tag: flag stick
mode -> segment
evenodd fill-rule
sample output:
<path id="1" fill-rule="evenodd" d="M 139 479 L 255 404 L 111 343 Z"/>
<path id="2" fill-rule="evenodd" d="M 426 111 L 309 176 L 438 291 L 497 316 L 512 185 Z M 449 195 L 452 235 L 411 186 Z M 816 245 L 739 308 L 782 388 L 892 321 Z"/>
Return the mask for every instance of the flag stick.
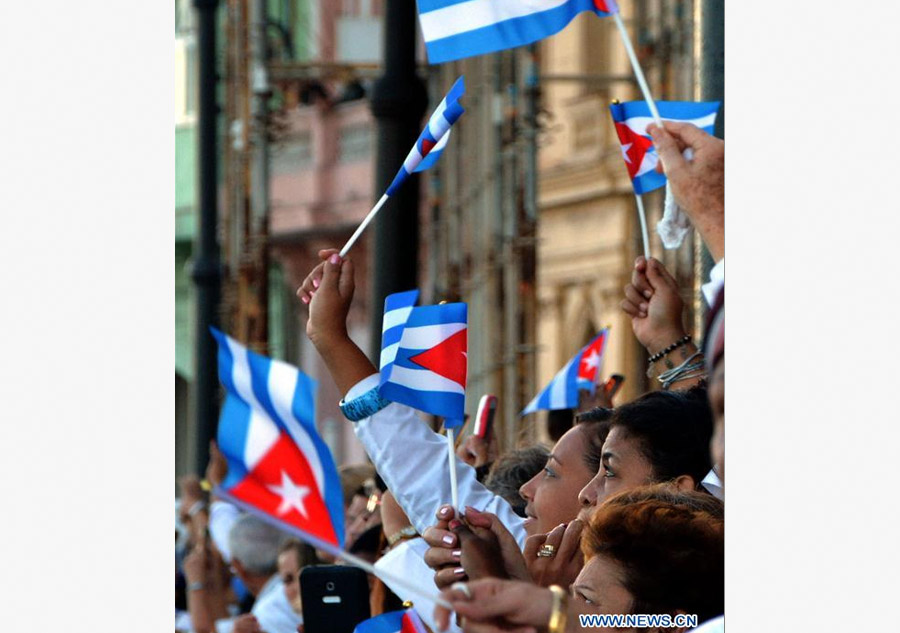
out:
<path id="1" fill-rule="evenodd" d="M 662 127 L 662 121 L 654 100 L 653 99 L 648 85 L 632 45 L 630 37 L 618 11 L 612 14 L 633 69 L 636 78 L 644 98 L 647 103 L 655 122 L 658 126 Z"/>
<path id="2" fill-rule="evenodd" d="M 339 559 L 359 568 L 383 580 L 387 580 L 406 590 L 413 596 L 420 599 L 434 602 L 439 605 L 452 610 L 452 606 L 446 601 L 406 579 L 397 576 L 382 569 L 376 569 L 373 564 L 354 555 L 329 542 L 314 536 L 272 516 L 238 499 L 217 486 L 213 489 L 215 495 L 284 531 L 296 536 L 302 541 L 314 547 L 322 550 Z"/>
<path id="3" fill-rule="evenodd" d="M 635 193 L 635 197 L 641 226 L 643 248 L 645 260 L 649 260 L 650 258 L 649 238 L 645 211 L 641 194 Z"/>
<path id="4" fill-rule="evenodd" d="M 390 197 L 386 194 L 383 195 L 364 219 L 353 234 L 346 243 L 340 252 L 340 257 L 343 259 L 352 246 L 388 199 Z"/>
<path id="5" fill-rule="evenodd" d="M 446 434 L 448 449 L 448 460 L 450 476 L 452 506 L 456 512 L 459 504 L 458 495 L 458 490 L 455 457 L 454 428 L 449 427 Z"/>

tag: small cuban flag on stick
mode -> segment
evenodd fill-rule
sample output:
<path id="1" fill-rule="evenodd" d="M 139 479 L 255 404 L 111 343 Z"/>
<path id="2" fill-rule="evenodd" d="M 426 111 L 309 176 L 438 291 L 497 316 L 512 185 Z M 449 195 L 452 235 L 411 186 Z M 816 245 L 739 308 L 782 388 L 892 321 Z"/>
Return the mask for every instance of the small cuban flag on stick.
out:
<path id="1" fill-rule="evenodd" d="M 376 576 L 383 577 L 423 599 L 437 602 L 449 608 L 449 604 L 404 579 L 374 568 L 371 563 L 344 551 L 344 505 L 339 476 L 331 453 L 315 428 L 315 401 L 316 382 L 291 365 L 255 353 L 218 330 L 210 328 L 218 344 L 219 378 L 226 391 L 218 426 L 217 443 L 228 463 L 228 473 L 222 484 L 214 489 L 216 495 L 305 542 Z"/>
<path id="2" fill-rule="evenodd" d="M 464 421 L 465 393 L 467 374 L 467 303 L 444 303 L 437 305 L 414 307 L 419 295 L 418 290 L 391 294 L 386 298 L 383 322 L 379 394 L 387 400 L 404 404 L 427 413 L 444 417 L 444 425 L 447 430 L 452 503 L 454 508 L 458 508 L 454 445 L 454 432 Z"/>
<path id="3" fill-rule="evenodd" d="M 429 633 L 415 609 L 411 608 L 401 611 L 388 612 L 361 622 L 354 629 L 353 633 Z"/>
<path id="4" fill-rule="evenodd" d="M 657 124 L 661 125 L 660 115 L 657 111 L 647 82 L 622 19 L 616 0 L 418 0 L 419 19 L 430 64 L 436 64 L 499 51 L 533 43 L 562 31 L 580 13 L 589 11 L 601 17 L 612 16 L 618 30 L 639 86 Z"/>
<path id="5" fill-rule="evenodd" d="M 523 410 L 520 415 L 524 415 L 539 410 L 548 410 L 569 409 L 578 407 L 579 390 L 584 389 L 593 393 L 596 386 L 596 382 L 605 349 L 609 328 L 605 328 L 590 342 L 579 351 L 554 377 L 551 381 Z"/>
<path id="6" fill-rule="evenodd" d="M 653 120 L 649 103 L 639 101 L 622 103 L 614 100 L 609 106 L 612 118 L 621 147 L 622 155 L 632 182 L 641 226 L 644 254 L 645 258 L 650 258 L 649 238 L 642 194 L 658 189 L 666 185 L 667 179 L 665 175 L 655 171 L 660 159 L 646 128 Z M 687 102 L 661 101 L 656 104 L 663 120 L 690 123 L 712 134 L 720 102 Z"/>
<path id="7" fill-rule="evenodd" d="M 450 128 L 465 111 L 458 102 L 465 92 L 464 77 L 460 76 L 434 112 L 387 190 L 357 228 L 339 253 L 343 259 L 355 242 L 387 201 L 414 172 L 420 172 L 430 168 L 435 164 L 446 146 L 450 136 Z"/>

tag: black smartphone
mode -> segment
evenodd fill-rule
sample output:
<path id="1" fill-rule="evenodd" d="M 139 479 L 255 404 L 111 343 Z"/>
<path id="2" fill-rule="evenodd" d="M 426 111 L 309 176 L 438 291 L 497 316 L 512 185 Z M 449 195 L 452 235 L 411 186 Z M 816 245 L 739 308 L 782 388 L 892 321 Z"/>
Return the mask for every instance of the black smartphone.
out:
<path id="1" fill-rule="evenodd" d="M 357 625 L 370 617 L 368 577 L 364 571 L 356 567 L 336 565 L 305 566 L 300 574 L 300 586 L 305 633 L 352 633 Z"/>

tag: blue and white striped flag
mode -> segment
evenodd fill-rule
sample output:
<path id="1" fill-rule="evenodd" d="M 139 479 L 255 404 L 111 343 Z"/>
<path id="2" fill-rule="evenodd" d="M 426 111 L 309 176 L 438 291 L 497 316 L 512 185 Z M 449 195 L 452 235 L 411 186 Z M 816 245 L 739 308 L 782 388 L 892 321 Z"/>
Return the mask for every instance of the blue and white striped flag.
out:
<path id="1" fill-rule="evenodd" d="M 576 408 L 578 404 L 578 391 L 584 389 L 593 393 L 605 349 L 606 341 L 608 337 L 608 327 L 599 333 L 593 340 L 584 347 L 557 373 L 551 381 L 523 410 L 520 415 L 524 415 L 539 410 L 552 410 Z"/>
<path id="2" fill-rule="evenodd" d="M 219 377 L 226 390 L 217 432 L 218 445 L 228 462 L 228 474 L 215 493 L 309 543 L 333 553 L 339 553 L 344 543 L 344 506 L 339 476 L 331 452 L 316 430 L 314 397 L 317 383 L 291 365 L 255 353 L 218 330 L 210 328 L 218 344 Z"/>
<path id="3" fill-rule="evenodd" d="M 467 303 L 457 303 L 414 307 L 418 297 L 418 290 L 392 294 L 386 298 L 383 325 L 379 395 L 388 400 L 404 404 L 425 412 L 445 418 L 445 426 L 455 426 L 461 424 L 464 417 L 465 393 L 467 370 Z"/>
<path id="4" fill-rule="evenodd" d="M 449 139 L 451 127 L 465 111 L 458 102 L 465 92 L 464 77 L 460 76 L 456 81 L 429 119 L 428 123 L 420 135 L 385 194 L 392 196 L 412 173 L 427 170 L 436 163 Z"/>
<path id="5" fill-rule="evenodd" d="M 550 36 L 562 30 L 580 13 L 590 10 L 603 18 L 619 11 L 615 0 L 418 0 L 419 18 L 430 64 L 436 64 L 494 52 L 529 44 Z"/>

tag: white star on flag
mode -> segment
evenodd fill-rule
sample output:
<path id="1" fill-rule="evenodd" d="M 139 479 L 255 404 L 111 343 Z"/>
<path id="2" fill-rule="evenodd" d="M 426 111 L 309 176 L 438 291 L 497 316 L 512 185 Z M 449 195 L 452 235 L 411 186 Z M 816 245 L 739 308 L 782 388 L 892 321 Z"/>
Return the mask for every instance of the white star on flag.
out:
<path id="1" fill-rule="evenodd" d="M 593 349 L 589 355 L 583 358 L 581 362 L 585 365 L 588 370 L 592 370 L 596 369 L 599 365 L 600 359 L 600 355 L 598 354 L 596 349 Z"/>
<path id="2" fill-rule="evenodd" d="M 625 145 L 621 145 L 621 149 L 624 161 L 628 164 L 631 164 L 632 161 L 630 159 L 627 152 L 632 147 L 633 143 L 629 143 Z"/>
<path id="3" fill-rule="evenodd" d="M 311 491 L 310 487 L 295 484 L 290 478 L 285 471 L 281 470 L 282 480 L 281 486 L 267 485 L 267 488 L 281 497 L 281 503 L 277 510 L 277 514 L 282 515 L 286 514 L 292 509 L 296 509 L 304 518 L 308 518 L 308 516 L 304 501 Z"/>

